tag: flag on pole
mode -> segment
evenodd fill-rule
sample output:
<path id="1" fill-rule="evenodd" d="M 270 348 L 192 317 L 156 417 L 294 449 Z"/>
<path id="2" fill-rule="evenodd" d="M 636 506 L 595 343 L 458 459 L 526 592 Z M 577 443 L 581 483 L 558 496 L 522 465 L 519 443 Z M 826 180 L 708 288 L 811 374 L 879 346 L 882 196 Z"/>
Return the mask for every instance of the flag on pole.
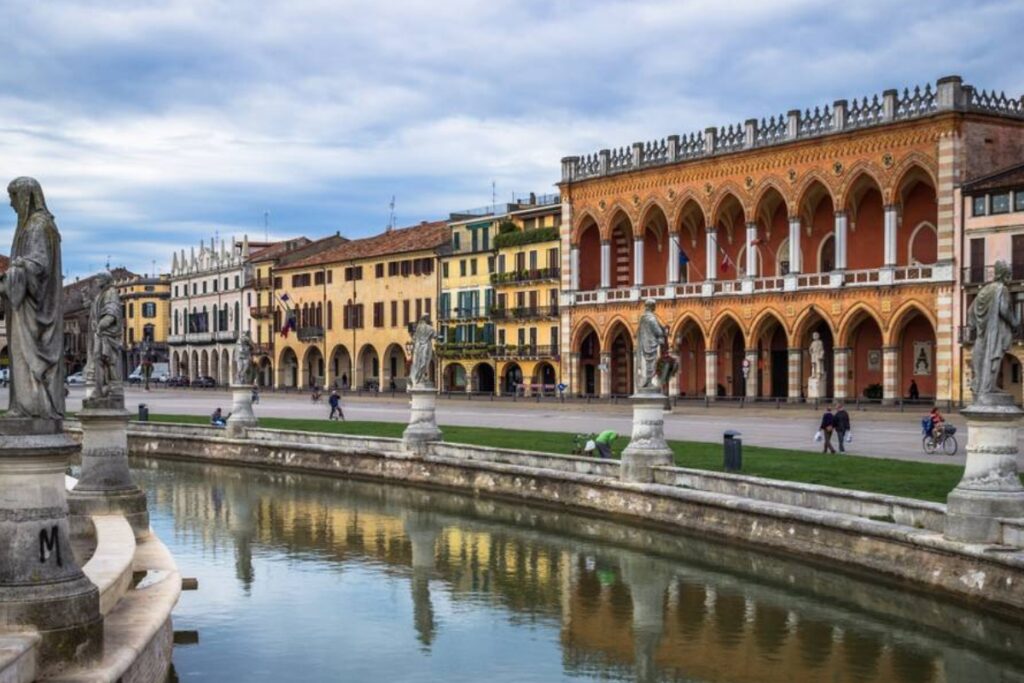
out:
<path id="1" fill-rule="evenodd" d="M 689 262 L 688 256 L 681 247 L 679 250 L 679 265 L 681 269 L 686 267 Z"/>
<path id="2" fill-rule="evenodd" d="M 289 294 L 285 293 L 280 295 L 279 299 L 284 309 L 284 319 L 281 330 L 281 336 L 286 339 L 290 331 L 294 331 L 297 327 L 295 314 L 293 309 L 290 304 L 290 299 Z"/>

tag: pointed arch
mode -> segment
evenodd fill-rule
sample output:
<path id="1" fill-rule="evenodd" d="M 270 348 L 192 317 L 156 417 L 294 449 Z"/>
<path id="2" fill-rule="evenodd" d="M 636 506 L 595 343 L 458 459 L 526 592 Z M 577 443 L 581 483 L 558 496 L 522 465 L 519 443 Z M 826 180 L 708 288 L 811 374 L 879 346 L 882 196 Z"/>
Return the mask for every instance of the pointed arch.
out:
<path id="1" fill-rule="evenodd" d="M 907 246 L 908 264 L 915 265 L 915 260 L 921 265 L 933 265 L 937 260 L 938 231 L 931 221 L 921 221 L 912 230 Z M 922 257 L 919 259 L 915 259 L 915 243 L 918 248 L 916 253 Z M 923 242 L 915 242 L 920 238 Z"/>
<path id="2" fill-rule="evenodd" d="M 577 321 L 572 332 L 571 337 L 570 348 L 574 350 L 578 348 L 585 338 L 591 333 L 597 334 L 600 342 L 600 335 L 598 332 L 599 326 L 588 316 Z"/>
<path id="3" fill-rule="evenodd" d="M 905 302 L 890 315 L 888 326 L 883 328 L 886 346 L 896 346 L 903 328 L 914 316 L 920 314 L 929 322 L 933 331 L 938 329 L 936 318 L 925 303 L 914 299 Z"/>
<path id="4" fill-rule="evenodd" d="M 885 329 L 882 319 L 873 308 L 862 302 L 858 302 L 848 309 L 837 325 L 836 346 L 846 348 L 852 346 L 852 334 L 863 321 L 870 318 L 877 325 L 879 330 Z"/>
<path id="5" fill-rule="evenodd" d="M 836 194 L 832 186 L 831 181 L 825 174 L 816 169 L 812 169 L 801 180 L 794 194 L 796 211 L 804 221 L 805 204 L 810 200 L 813 205 L 812 210 L 823 198 L 828 197 L 832 202 L 833 206 L 836 206 Z"/>
<path id="6" fill-rule="evenodd" d="M 669 221 L 670 212 L 658 197 L 651 197 L 642 205 L 638 213 L 638 219 L 634 227 L 634 237 L 643 237 L 643 232 L 650 221 L 654 217 L 652 214 L 659 211 L 666 225 L 672 225 Z"/>
<path id="7" fill-rule="evenodd" d="M 699 212 L 700 217 L 704 224 L 708 224 L 708 208 L 706 204 L 698 194 L 690 188 L 685 188 L 673 202 L 671 214 L 669 216 L 670 225 L 675 229 L 683 227 L 682 223 L 688 213 L 692 211 L 689 205 L 692 203 Z"/>
<path id="8" fill-rule="evenodd" d="M 690 325 L 694 325 L 706 342 L 708 335 L 708 330 L 695 313 L 688 311 L 679 316 L 672 324 L 669 339 L 670 344 L 674 345 L 683 331 Z"/>
<path id="9" fill-rule="evenodd" d="M 744 340 L 744 346 L 746 346 L 747 340 L 746 330 L 735 313 L 729 310 L 725 310 L 720 313 L 712 322 L 709 328 L 707 338 L 708 344 L 708 348 L 713 349 L 717 348 L 717 343 L 718 339 L 726 325 L 730 322 L 736 326 Z"/>
<path id="10" fill-rule="evenodd" d="M 634 335 L 628 320 L 623 315 L 614 315 L 608 322 L 606 326 L 603 338 L 599 336 L 601 348 L 603 352 L 611 348 L 612 343 L 618 332 L 618 328 L 623 328 L 631 343 L 635 343 Z"/>
<path id="11" fill-rule="evenodd" d="M 883 190 L 883 196 L 887 204 L 895 204 L 900 202 L 902 190 L 913 180 L 923 180 L 936 191 L 938 186 L 937 177 L 937 167 L 933 159 L 919 152 L 912 152 L 897 165 L 890 175 L 890 182 Z"/>
<path id="12" fill-rule="evenodd" d="M 773 323 L 777 324 L 784 330 L 788 337 L 789 331 L 785 323 L 785 316 L 775 308 L 768 307 L 763 309 L 754 319 L 751 324 L 750 329 L 749 339 L 752 345 L 756 343 L 760 337 L 765 334 Z"/>
<path id="13" fill-rule="evenodd" d="M 578 245 L 581 237 L 586 230 L 591 228 L 591 226 L 596 226 L 599 234 L 603 234 L 604 230 L 600 222 L 591 209 L 587 208 L 582 210 L 575 216 L 572 233 L 571 242 L 572 245 Z"/>
<path id="14" fill-rule="evenodd" d="M 624 223 L 627 225 L 627 234 L 632 235 L 635 233 L 636 218 L 626 205 L 620 201 L 615 201 L 612 205 L 608 207 L 607 213 L 608 219 L 602 227 L 602 239 L 605 240 L 611 239 L 612 232 L 615 228 Z"/>
<path id="15" fill-rule="evenodd" d="M 773 175 L 769 175 L 761 179 L 761 180 L 754 189 L 751 204 L 753 208 L 754 220 L 759 220 L 760 209 L 761 205 L 773 190 L 779 195 L 787 209 L 787 214 L 793 214 L 794 208 L 792 198 L 781 179 Z"/>
<path id="16" fill-rule="evenodd" d="M 749 195 L 742 190 L 739 186 L 732 182 L 728 181 L 719 187 L 714 194 L 711 203 L 711 208 L 710 212 L 711 220 L 711 224 L 717 224 L 721 218 L 721 212 L 730 197 L 734 199 L 741 209 L 743 223 L 749 222 L 750 206 L 749 199 Z"/>
<path id="17" fill-rule="evenodd" d="M 803 338 L 810 329 L 811 325 L 818 320 L 823 321 L 834 339 L 836 338 L 836 331 L 829 316 L 818 306 L 813 304 L 806 307 L 800 314 L 795 321 L 791 329 L 790 342 L 790 348 L 803 348 Z"/>
<path id="18" fill-rule="evenodd" d="M 866 160 L 859 160 L 852 164 L 844 175 L 844 179 L 835 190 L 835 206 L 840 207 L 848 211 L 855 209 L 849 202 L 857 199 L 857 190 L 866 186 L 873 186 L 881 193 L 884 186 L 885 173 L 883 169 L 873 162 Z"/>

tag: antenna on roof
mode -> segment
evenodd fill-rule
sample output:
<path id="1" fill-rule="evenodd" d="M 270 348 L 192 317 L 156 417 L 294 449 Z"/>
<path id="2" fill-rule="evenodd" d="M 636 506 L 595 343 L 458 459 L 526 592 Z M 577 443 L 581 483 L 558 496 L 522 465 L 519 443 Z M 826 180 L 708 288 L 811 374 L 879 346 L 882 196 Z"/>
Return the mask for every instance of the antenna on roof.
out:
<path id="1" fill-rule="evenodd" d="M 387 226 L 386 231 L 391 232 L 395 227 L 395 195 L 392 196 L 389 206 L 389 217 Z"/>

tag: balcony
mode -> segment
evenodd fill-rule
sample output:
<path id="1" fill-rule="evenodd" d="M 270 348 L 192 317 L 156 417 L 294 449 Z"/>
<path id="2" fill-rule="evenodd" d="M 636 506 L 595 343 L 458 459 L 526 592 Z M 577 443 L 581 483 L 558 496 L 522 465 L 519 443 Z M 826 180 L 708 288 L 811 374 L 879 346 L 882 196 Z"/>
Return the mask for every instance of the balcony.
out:
<path id="1" fill-rule="evenodd" d="M 273 278 L 253 278 L 251 281 L 251 287 L 258 291 L 264 291 L 273 289 Z"/>
<path id="2" fill-rule="evenodd" d="M 297 335 L 299 341 L 306 342 L 320 340 L 324 338 L 324 331 L 322 326 L 306 326 L 308 327 L 303 327 L 298 330 Z"/>
<path id="3" fill-rule="evenodd" d="M 558 266 L 549 268 L 523 270 L 501 273 L 495 273 L 490 276 L 491 283 L 496 286 L 505 286 L 539 282 L 544 281 L 556 281 L 560 278 L 561 270 Z"/>
<path id="4" fill-rule="evenodd" d="M 254 356 L 268 356 L 273 357 L 274 347 L 273 342 L 267 343 L 259 343 L 253 345 L 253 352 Z"/>
<path id="5" fill-rule="evenodd" d="M 995 278 L 995 269 L 994 265 L 976 266 L 970 266 L 962 268 L 962 281 L 965 286 L 980 286 L 993 281 Z M 1010 265 L 1012 283 L 1020 283 L 1024 282 L 1024 264 L 1018 263 L 1014 263 Z"/>
<path id="6" fill-rule="evenodd" d="M 491 317 L 495 321 L 506 320 L 529 320 L 534 319 L 557 318 L 559 315 L 559 305 L 549 305 L 551 306 L 529 307 L 517 307 L 509 309 L 493 309 Z"/>
<path id="7" fill-rule="evenodd" d="M 261 306 L 250 306 L 250 314 L 253 319 L 265 319 L 270 318 L 274 315 L 275 307 L 272 305 L 265 305 Z"/>
<path id="8" fill-rule="evenodd" d="M 215 333 L 215 337 L 217 341 L 222 342 L 228 342 L 237 341 L 239 334 L 238 330 L 222 330 Z"/>
<path id="9" fill-rule="evenodd" d="M 451 359 L 476 359 L 487 358 L 493 353 L 495 348 L 493 342 L 487 341 L 478 341 L 472 342 L 459 341 L 455 342 L 449 342 L 438 345 L 437 351 L 440 358 Z"/>
<path id="10" fill-rule="evenodd" d="M 492 307 L 483 306 L 478 307 L 470 307 L 456 308 L 446 311 L 440 311 L 438 318 L 442 322 L 467 321 L 485 319 L 490 318 L 492 311 Z"/>
<path id="11" fill-rule="evenodd" d="M 559 347 L 556 345 L 545 345 L 527 344 L 525 345 L 507 345 L 495 347 L 494 352 L 495 358 L 502 359 L 559 359 Z"/>

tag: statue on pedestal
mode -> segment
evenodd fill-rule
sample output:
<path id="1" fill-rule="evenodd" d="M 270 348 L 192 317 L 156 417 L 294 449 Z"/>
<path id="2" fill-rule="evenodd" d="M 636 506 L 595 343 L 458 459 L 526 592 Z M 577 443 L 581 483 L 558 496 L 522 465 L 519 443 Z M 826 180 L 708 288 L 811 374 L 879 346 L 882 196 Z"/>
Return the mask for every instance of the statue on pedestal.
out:
<path id="1" fill-rule="evenodd" d="M 252 383 L 254 376 L 253 358 L 254 350 L 254 346 L 250 333 L 246 331 L 241 333 L 235 347 L 235 363 L 234 384 L 237 386 L 247 386 Z"/>
<path id="2" fill-rule="evenodd" d="M 1006 285 L 1010 278 L 1010 268 L 1002 261 L 995 263 L 995 280 L 983 287 L 968 310 L 968 325 L 974 332 L 974 342 L 971 361 L 971 386 L 975 402 L 980 402 L 984 397 L 998 392 L 996 384 L 1003 357 L 1011 346 L 1015 329 L 1019 327 L 1020 321 L 1013 307 L 1011 295 Z"/>
<path id="3" fill-rule="evenodd" d="M 122 307 L 120 297 L 109 272 L 102 272 L 96 276 L 96 290 L 90 307 L 89 328 L 89 339 L 87 351 L 87 371 L 94 383 L 93 399 L 101 399 L 122 394 L 124 377 L 122 359 L 123 349 L 122 344 L 124 324 Z"/>
<path id="4" fill-rule="evenodd" d="M 433 387 L 433 383 L 430 378 L 430 367 L 434 357 L 434 351 L 433 344 L 436 337 L 436 332 L 431 325 L 428 316 L 423 316 L 417 324 L 412 335 L 412 358 L 410 376 L 410 387 L 416 389 Z"/>
<path id="5" fill-rule="evenodd" d="M 662 383 L 657 371 L 658 364 L 663 346 L 666 342 L 667 336 L 666 331 L 654 312 L 656 302 L 652 299 L 648 299 L 644 305 L 645 311 L 640 317 L 637 336 L 636 371 L 636 393 L 661 393 Z"/>
<path id="6" fill-rule="evenodd" d="M 816 380 L 821 379 L 824 375 L 824 363 L 825 351 L 823 343 L 818 332 L 812 332 L 812 340 L 809 346 L 810 366 L 810 378 Z"/>
<path id="7" fill-rule="evenodd" d="M 18 177 L 7 186 L 11 204 L 17 215 L 17 223 L 11 248 L 9 269 L 0 278 L 0 292 L 5 310 L 10 360 L 10 389 L 7 417 L 60 420 L 64 413 L 64 391 L 62 289 L 60 237 L 52 215 L 47 209 L 40 185 L 34 178 Z"/>

